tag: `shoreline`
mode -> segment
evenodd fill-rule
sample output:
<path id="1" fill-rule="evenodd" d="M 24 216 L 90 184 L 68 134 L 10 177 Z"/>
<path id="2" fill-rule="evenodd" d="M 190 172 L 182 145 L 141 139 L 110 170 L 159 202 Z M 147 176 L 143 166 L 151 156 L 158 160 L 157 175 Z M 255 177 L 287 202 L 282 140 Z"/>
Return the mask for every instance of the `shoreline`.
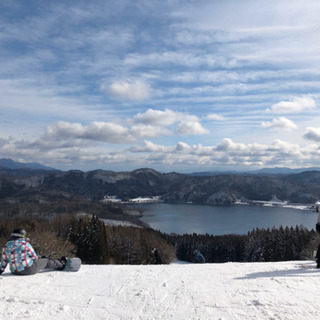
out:
<path id="1" fill-rule="evenodd" d="M 313 204 L 298 204 L 300 203 L 293 204 L 289 204 L 271 203 L 268 201 L 259 201 L 246 203 L 244 202 L 236 202 L 233 204 L 227 205 L 223 205 L 209 204 L 203 203 L 181 202 L 176 202 L 154 201 L 146 201 L 144 202 L 122 202 L 122 204 L 130 204 L 136 206 L 140 204 L 155 204 L 159 203 L 168 204 L 174 204 L 181 205 L 183 204 L 192 206 L 193 205 L 213 206 L 218 207 L 231 206 L 229 207 L 236 206 L 240 206 L 261 207 L 286 208 L 298 210 L 312 211 L 316 211 L 316 206 Z"/>
<path id="2" fill-rule="evenodd" d="M 144 197 L 140 196 L 136 198 L 125 200 L 120 199 L 115 196 L 105 196 L 102 202 L 107 203 L 130 205 L 149 204 L 156 203 L 179 204 L 197 205 L 220 206 L 234 206 L 238 205 L 247 206 L 258 206 L 284 208 L 288 208 L 300 210 L 316 210 L 316 203 L 312 204 L 294 203 L 290 203 L 287 201 L 283 201 L 278 199 L 274 196 L 270 201 L 258 200 L 237 200 L 233 203 L 224 205 L 205 203 L 182 202 L 168 202 L 163 200 L 161 196 Z"/>

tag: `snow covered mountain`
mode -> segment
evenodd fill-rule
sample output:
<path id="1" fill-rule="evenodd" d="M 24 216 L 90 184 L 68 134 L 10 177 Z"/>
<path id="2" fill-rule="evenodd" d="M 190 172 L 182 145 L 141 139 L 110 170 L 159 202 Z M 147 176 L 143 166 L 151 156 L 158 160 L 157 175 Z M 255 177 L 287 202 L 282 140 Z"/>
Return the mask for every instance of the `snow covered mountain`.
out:
<path id="1" fill-rule="evenodd" d="M 193 264 L 149 265 L 83 265 L 79 273 L 55 272 L 44 272 L 34 276 L 22 277 L 13 276 L 7 271 L 0 276 L 0 319 L 68 320 L 95 319 L 121 320 L 132 319 L 184 319 L 218 319 L 229 320 L 252 319 L 303 320 L 318 319 L 320 312 L 319 296 L 320 288 L 320 270 L 313 268 L 316 263 L 309 261 L 291 261 L 274 263 L 255 263 Z M 303 262 L 308 268 L 300 267 Z"/>

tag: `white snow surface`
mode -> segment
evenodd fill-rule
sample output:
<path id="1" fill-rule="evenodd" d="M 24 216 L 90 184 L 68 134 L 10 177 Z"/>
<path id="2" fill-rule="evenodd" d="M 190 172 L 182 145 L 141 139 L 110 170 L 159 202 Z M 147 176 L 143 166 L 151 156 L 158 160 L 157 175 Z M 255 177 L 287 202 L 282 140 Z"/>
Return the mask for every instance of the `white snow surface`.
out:
<path id="1" fill-rule="evenodd" d="M 14 276 L 7 270 L 0 277 L 0 319 L 49 319 L 109 319 L 211 319 L 300 319 L 319 319 L 320 315 L 320 270 L 315 268 L 315 263 L 311 261 L 292 261 L 288 262 L 266 263 L 184 264 L 158 265 L 141 265 L 137 266 L 121 265 L 83 265 L 78 273 L 53 271 L 40 273 L 32 276 Z M 309 267 L 304 269 L 301 264 Z"/>

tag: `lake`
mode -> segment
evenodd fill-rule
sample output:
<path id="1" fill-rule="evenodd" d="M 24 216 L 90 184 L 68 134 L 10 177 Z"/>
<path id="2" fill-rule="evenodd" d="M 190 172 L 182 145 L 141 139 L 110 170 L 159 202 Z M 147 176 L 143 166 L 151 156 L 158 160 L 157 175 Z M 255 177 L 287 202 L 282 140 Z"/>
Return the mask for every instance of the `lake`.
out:
<path id="1" fill-rule="evenodd" d="M 232 234 L 245 234 L 255 228 L 270 228 L 284 226 L 293 227 L 302 225 L 310 230 L 315 227 L 318 214 L 314 211 L 289 208 L 239 205 L 226 207 L 205 205 L 154 203 L 136 205 L 144 211 L 144 216 L 140 219 L 149 224 L 152 228 L 168 234 L 173 233 L 181 234 L 188 233 L 209 234 L 213 235 Z"/>

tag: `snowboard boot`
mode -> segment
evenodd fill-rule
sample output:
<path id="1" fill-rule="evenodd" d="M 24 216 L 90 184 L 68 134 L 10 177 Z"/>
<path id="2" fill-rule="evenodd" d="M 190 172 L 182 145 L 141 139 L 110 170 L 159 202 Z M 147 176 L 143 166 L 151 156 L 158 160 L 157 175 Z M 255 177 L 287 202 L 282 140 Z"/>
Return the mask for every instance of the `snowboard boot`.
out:
<path id="1" fill-rule="evenodd" d="M 62 256 L 59 260 L 63 265 L 63 266 L 61 270 L 64 270 L 66 266 L 67 260 L 68 259 L 64 256 Z"/>

